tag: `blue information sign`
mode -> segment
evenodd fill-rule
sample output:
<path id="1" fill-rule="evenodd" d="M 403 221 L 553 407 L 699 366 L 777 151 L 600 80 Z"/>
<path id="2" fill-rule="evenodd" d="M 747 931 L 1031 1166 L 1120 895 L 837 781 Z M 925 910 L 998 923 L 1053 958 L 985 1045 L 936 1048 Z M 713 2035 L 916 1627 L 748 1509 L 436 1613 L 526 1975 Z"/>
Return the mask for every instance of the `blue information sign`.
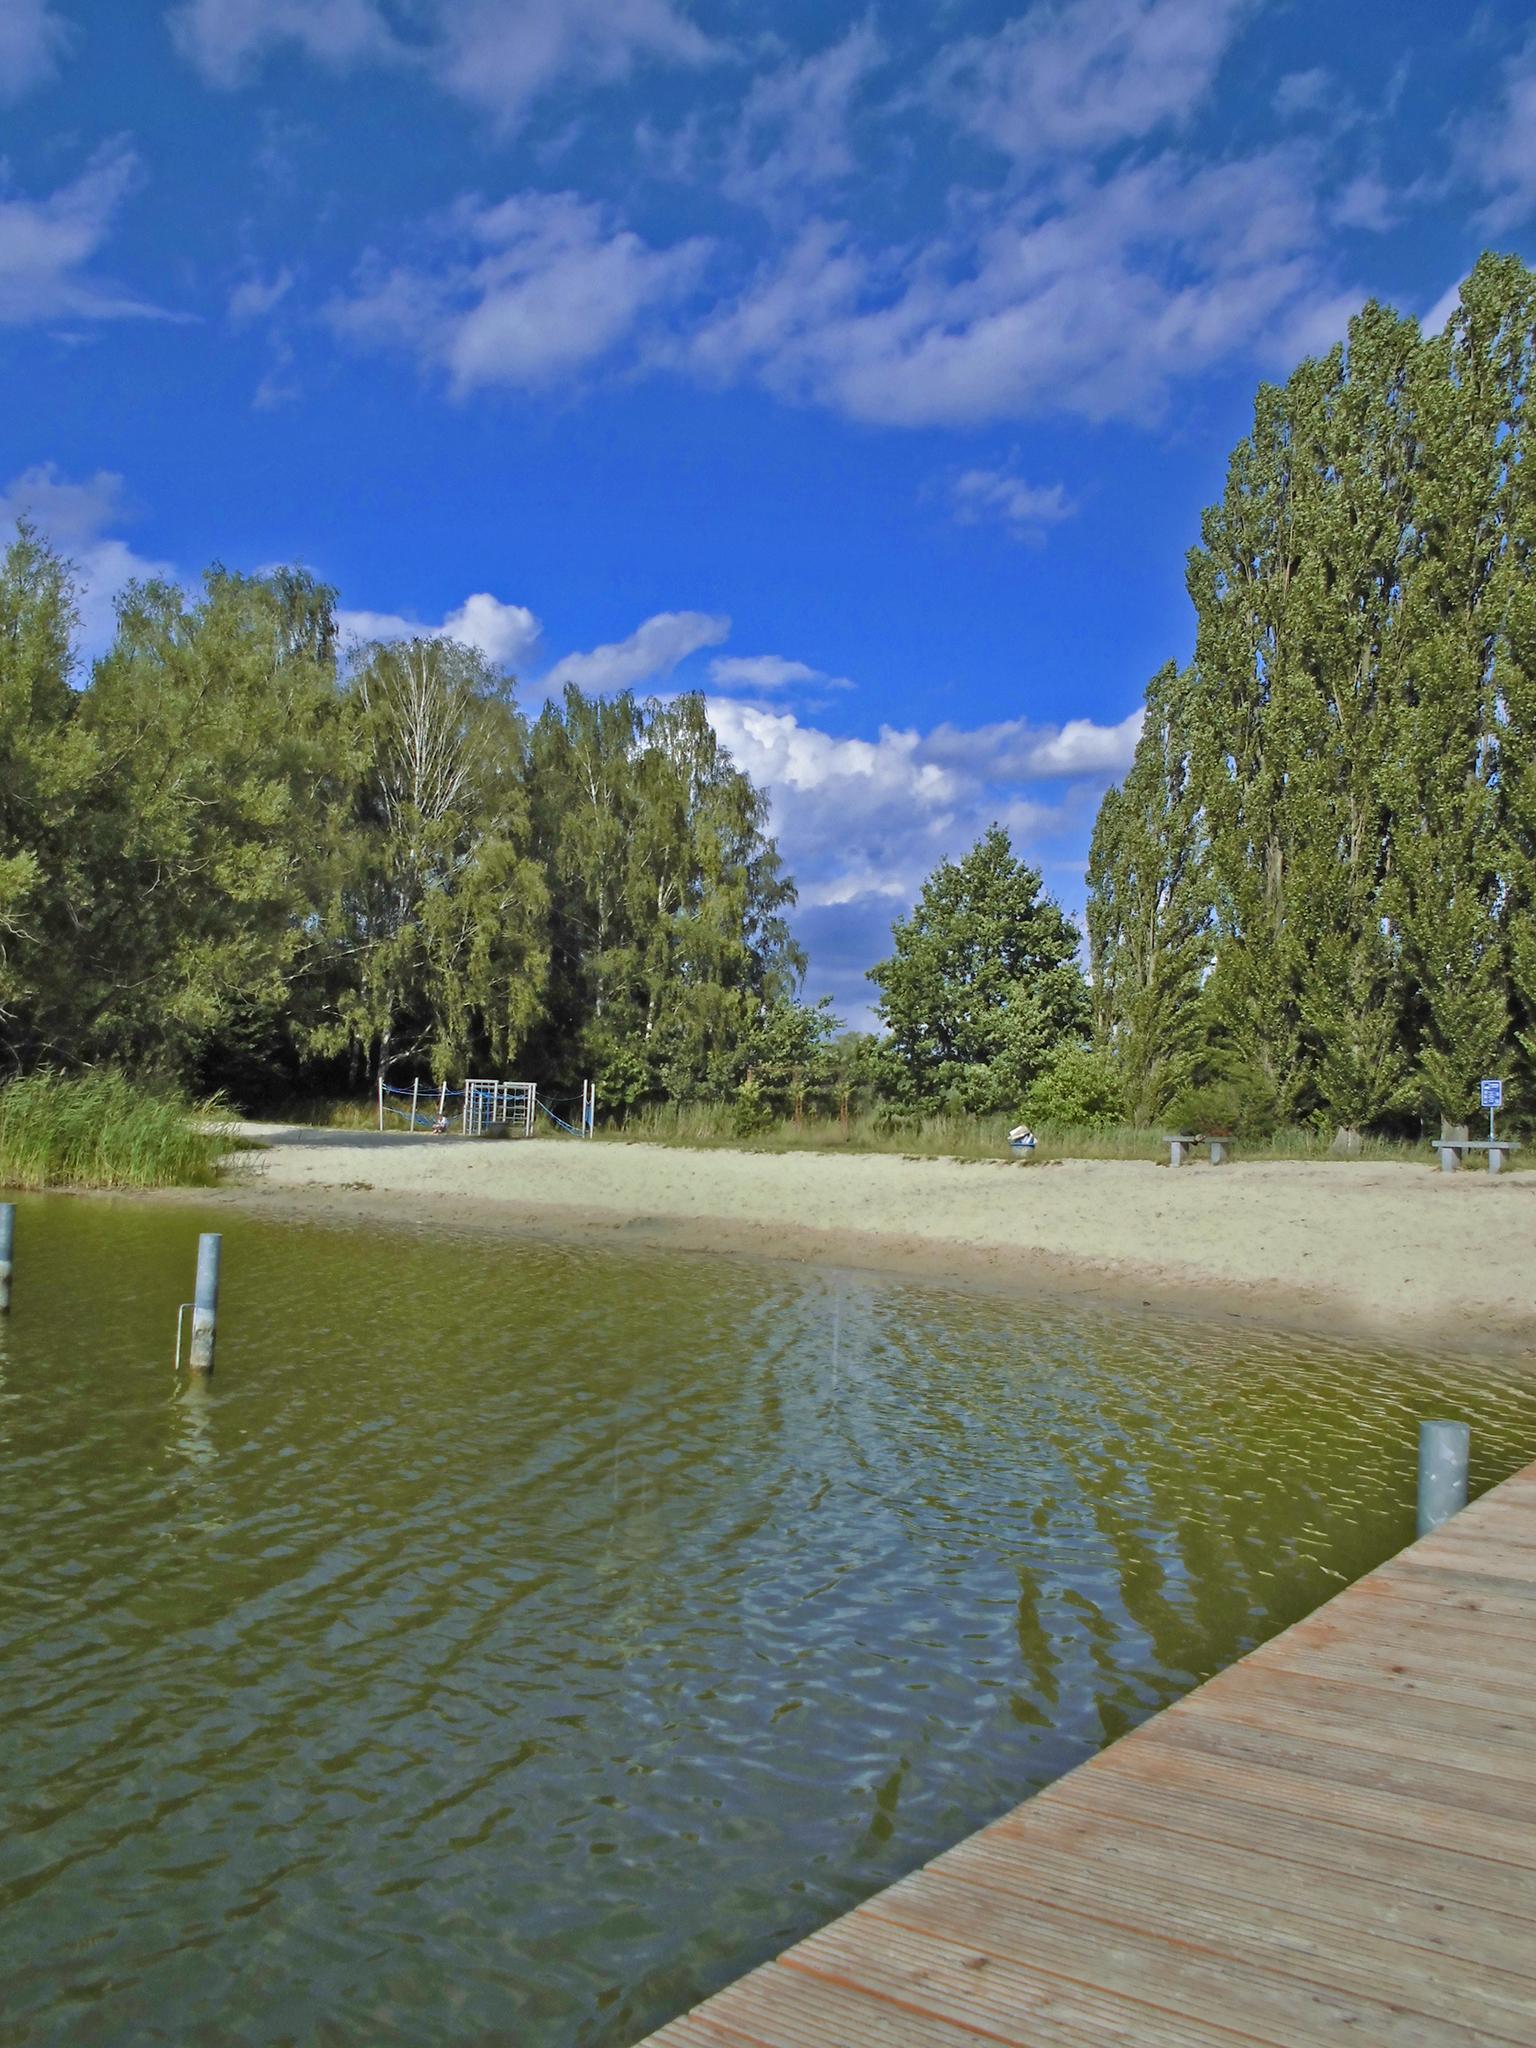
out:
<path id="1" fill-rule="evenodd" d="M 1482 1108 L 1491 1111 L 1502 1109 L 1502 1079 L 1484 1079 L 1480 1082 L 1480 1103 Z"/>

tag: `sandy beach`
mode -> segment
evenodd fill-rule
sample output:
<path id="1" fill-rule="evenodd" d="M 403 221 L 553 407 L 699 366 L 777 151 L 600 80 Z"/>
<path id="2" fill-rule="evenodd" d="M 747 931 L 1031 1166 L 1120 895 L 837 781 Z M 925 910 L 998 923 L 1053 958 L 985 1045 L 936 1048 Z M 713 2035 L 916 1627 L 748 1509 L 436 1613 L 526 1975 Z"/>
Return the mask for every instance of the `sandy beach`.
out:
<path id="1" fill-rule="evenodd" d="M 1427 1165 L 1253 1162 L 1171 1169 L 1140 1162 L 995 1163 L 836 1153 L 759 1153 L 578 1142 L 469 1143 L 400 1134 L 344 1133 L 252 1124 L 241 1131 L 266 1149 L 242 1155 L 234 1179 L 215 1199 L 273 1214 L 484 1234 L 585 1237 L 888 1270 L 1029 1292 L 1067 1293 L 1471 1350 L 1536 1348 L 1536 1172 L 1442 1176 Z"/>

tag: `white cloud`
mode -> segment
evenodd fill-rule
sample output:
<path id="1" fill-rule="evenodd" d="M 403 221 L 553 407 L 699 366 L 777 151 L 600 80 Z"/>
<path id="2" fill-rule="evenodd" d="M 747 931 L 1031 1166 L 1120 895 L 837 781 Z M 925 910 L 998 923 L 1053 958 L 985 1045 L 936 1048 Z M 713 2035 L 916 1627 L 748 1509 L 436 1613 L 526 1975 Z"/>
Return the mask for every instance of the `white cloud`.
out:
<path id="1" fill-rule="evenodd" d="M 1077 509 L 1061 484 L 1035 485 L 1011 473 L 977 468 L 962 473 L 953 483 L 952 494 L 956 517 L 966 524 L 990 520 L 1001 522 L 1020 539 L 1041 539 L 1046 529 L 1073 517 Z"/>
<path id="2" fill-rule="evenodd" d="M 1331 73 L 1323 67 L 1315 67 L 1285 74 L 1280 80 L 1273 95 L 1273 108 L 1282 118 L 1293 119 L 1303 118 L 1326 110 L 1338 97 L 1338 89 Z"/>
<path id="3" fill-rule="evenodd" d="M 0 7 L 0 104 L 14 101 L 52 77 L 73 36 L 70 25 L 51 7 L 50 0 L 5 0 Z"/>
<path id="4" fill-rule="evenodd" d="M 1279 367 L 1303 325 L 1337 297 L 1320 272 L 1315 158 L 1298 144 L 1227 163 L 1196 166 L 1168 153 L 1100 177 L 1082 172 L 920 250 L 863 251 L 847 228 L 817 221 L 761 269 L 735 302 L 717 310 L 676 354 L 701 373 L 723 380 L 752 375 L 782 397 L 824 404 L 861 419 L 893 425 L 955 425 L 1055 411 L 1074 411 L 1094 420 L 1156 417 L 1173 382 L 1243 350 Z"/>
<path id="5" fill-rule="evenodd" d="M 795 929 L 812 953 L 811 993 L 830 992 L 853 1023 L 867 1023 L 871 991 L 863 971 L 888 950 L 891 919 L 911 906 L 926 876 L 941 859 L 959 857 L 995 821 L 1007 828 L 1021 857 L 1065 877 L 1069 894 L 1080 888 L 1085 839 L 1103 787 L 1128 765 L 1141 724 L 1140 710 L 1113 727 L 1078 718 L 1058 727 L 1014 720 L 974 729 L 944 725 L 928 733 L 882 725 L 874 739 L 833 735 L 771 706 L 710 697 L 710 718 L 730 754 L 769 793 L 773 831 L 800 890 Z"/>
<path id="6" fill-rule="evenodd" d="M 75 567 L 82 655 L 89 661 L 105 651 L 114 634 L 116 597 L 130 580 L 177 579 L 173 564 L 137 555 L 120 537 L 106 531 L 129 520 L 122 476 L 103 470 L 80 482 L 70 482 L 52 462 L 31 467 L 13 478 L 0 494 L 0 534 L 5 534 L 25 515 Z"/>
<path id="7" fill-rule="evenodd" d="M 115 213 L 138 177 L 137 158 L 124 144 L 114 143 L 97 152 L 76 179 L 44 198 L 0 197 L 0 325 L 16 325 L 61 317 L 100 319 L 152 315 L 154 308 L 92 279 L 87 267 L 105 244 Z"/>
<path id="8" fill-rule="evenodd" d="M 240 326 L 266 318 L 288 294 L 294 282 L 294 272 L 285 266 L 268 280 L 256 275 L 241 282 L 230 291 L 227 310 L 231 325 Z"/>
<path id="9" fill-rule="evenodd" d="M 658 613 L 647 619 L 626 639 L 567 657 L 553 665 L 545 681 L 551 688 L 570 682 L 592 693 L 615 692 L 669 676 L 679 663 L 700 649 L 722 643 L 730 631 L 729 617 L 687 611 Z"/>
<path id="10" fill-rule="evenodd" d="M 294 44 L 311 57 L 337 68 L 395 53 L 396 41 L 374 0 L 187 0 L 170 13 L 171 30 L 177 46 L 209 83 L 229 89 L 245 81 L 261 61 L 286 44 Z"/>
<path id="11" fill-rule="evenodd" d="M 587 86 L 620 80 L 642 59 L 694 65 L 713 59 L 718 48 L 668 0 L 427 0 L 411 10 L 410 34 L 397 33 L 381 0 L 185 0 L 170 15 L 176 44 L 209 84 L 230 89 L 247 81 L 264 60 L 288 46 L 339 71 L 374 61 L 419 67 L 449 94 L 487 111 L 506 127 L 520 122 L 534 100 L 569 78 Z"/>
<path id="12" fill-rule="evenodd" d="M 1459 279 L 1447 288 L 1421 318 L 1419 323 L 1423 334 L 1434 336 L 1440 333 L 1459 306 L 1462 287 L 1465 280 Z"/>
<path id="13" fill-rule="evenodd" d="M 1500 234 L 1520 225 L 1536 213 L 1536 34 L 1532 34 L 1524 46 L 1503 68 L 1501 97 L 1495 109 L 1480 113 L 1466 124 L 1460 136 L 1459 157 L 1463 171 L 1490 196 L 1482 216 L 1485 226 Z"/>
<path id="14" fill-rule="evenodd" d="M 716 688 L 741 689 L 759 693 L 776 691 L 799 685 L 844 689 L 854 687 L 847 678 L 832 676 L 801 661 L 770 654 L 746 657 L 717 657 L 710 663 L 710 677 Z"/>
<path id="15" fill-rule="evenodd" d="M 1349 180 L 1329 207 L 1331 216 L 1336 225 L 1372 232 L 1384 232 L 1396 224 L 1396 194 L 1376 173 L 1366 171 Z"/>
<path id="16" fill-rule="evenodd" d="M 933 88 L 939 103 L 1000 150 L 1019 159 L 1043 159 L 1062 151 L 1089 153 L 1149 135 L 1166 124 L 1182 121 L 1203 100 L 1249 5 L 1244 0 L 1045 0 L 989 36 L 971 36 L 943 51 L 935 68 Z"/>
<path id="17" fill-rule="evenodd" d="M 1005 781 L 1029 782 L 1084 775 L 1117 776 L 1129 768 L 1142 726 L 1143 712 L 1139 709 L 1115 726 L 1102 726 L 1089 719 L 1073 719 L 1059 727 L 1036 727 L 1024 720 L 1003 721 L 977 728 L 959 728 L 947 723 L 935 728 L 922 744 L 924 757 L 955 771 Z"/>
<path id="18" fill-rule="evenodd" d="M 804 60 L 789 62 L 754 79 L 735 122 L 731 151 L 723 188 L 730 197 L 772 209 L 787 193 L 848 178 L 857 167 L 848 127 L 854 102 L 870 73 L 885 60 L 885 48 L 870 20 L 855 25 L 837 44 Z"/>
<path id="19" fill-rule="evenodd" d="M 1017 720 L 969 730 L 943 725 L 928 733 L 882 725 L 875 739 L 835 736 L 783 711 L 723 698 L 709 699 L 710 719 L 732 756 L 771 795 L 775 830 L 806 905 L 824 907 L 876 896 L 908 903 L 937 859 L 964 851 L 994 819 L 1008 826 L 1026 851 L 1079 817 L 1107 780 L 1127 768 L 1141 726 L 1140 710 L 1113 728 L 1080 718 L 1058 728 Z M 1056 794 L 1032 795 L 1033 785 L 1066 782 L 1081 786 Z"/>
<path id="20" fill-rule="evenodd" d="M 530 608 L 498 599 L 489 593 L 473 593 L 437 625 L 427 625 L 399 614 L 350 609 L 338 610 L 338 626 L 344 637 L 362 642 L 424 638 L 453 640 L 476 648 L 498 667 L 512 669 L 529 658 L 537 644 L 543 628 Z"/>
<path id="21" fill-rule="evenodd" d="M 571 193 L 546 194 L 527 192 L 493 205 L 468 200 L 455 209 L 445 231 L 460 253 L 433 267 L 383 266 L 376 258 L 364 266 L 352 296 L 333 302 L 328 314 L 336 330 L 363 346 L 401 346 L 446 372 L 455 396 L 489 384 L 538 389 L 591 365 L 625 343 L 646 313 L 676 298 L 697 276 L 707 245 L 691 240 L 660 251 L 608 219 L 602 208 Z"/>
<path id="22" fill-rule="evenodd" d="M 712 60 L 718 48 L 668 0 L 443 0 L 438 9 L 439 39 L 429 59 L 441 84 L 456 96 L 484 108 L 506 126 L 520 121 L 534 98 L 569 77 L 586 86 L 623 79 L 641 58 L 694 66 Z"/>

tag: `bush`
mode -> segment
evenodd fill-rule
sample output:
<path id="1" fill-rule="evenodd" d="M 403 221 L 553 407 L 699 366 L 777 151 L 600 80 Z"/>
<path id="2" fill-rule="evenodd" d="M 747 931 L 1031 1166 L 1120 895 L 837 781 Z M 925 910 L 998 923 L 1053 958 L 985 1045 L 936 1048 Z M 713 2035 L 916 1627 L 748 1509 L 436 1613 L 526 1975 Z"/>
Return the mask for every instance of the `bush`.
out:
<path id="1" fill-rule="evenodd" d="M 736 1092 L 732 1108 L 732 1128 L 734 1135 L 740 1138 L 748 1138 L 759 1135 L 769 1129 L 775 1121 L 774 1111 L 761 1084 L 755 1079 L 749 1078 L 741 1083 Z"/>
<path id="2" fill-rule="evenodd" d="M 1023 1116 L 1030 1123 L 1053 1128 L 1108 1129 L 1122 1121 L 1125 1111 L 1121 1087 L 1113 1066 L 1105 1055 L 1083 1045 L 1069 1044 L 1059 1049 L 1026 1091 L 1022 1103 Z"/>
<path id="3" fill-rule="evenodd" d="M 1212 1080 L 1186 1088 L 1173 1102 L 1169 1118 L 1171 1129 L 1192 1134 L 1226 1135 L 1248 1140 L 1272 1139 L 1278 1126 L 1278 1107 L 1273 1086 L 1261 1072 L 1245 1069 L 1224 1078 Z"/>
<path id="4" fill-rule="evenodd" d="M 226 1137 L 198 1121 L 218 1108 L 212 1103 L 200 1111 L 178 1091 L 156 1092 L 133 1083 L 116 1070 L 102 1070 L 71 1078 L 45 1071 L 0 1087 L 0 1182 L 15 1189 L 59 1187 L 121 1189 L 210 1184 L 216 1179 L 219 1157 L 229 1148 Z"/>

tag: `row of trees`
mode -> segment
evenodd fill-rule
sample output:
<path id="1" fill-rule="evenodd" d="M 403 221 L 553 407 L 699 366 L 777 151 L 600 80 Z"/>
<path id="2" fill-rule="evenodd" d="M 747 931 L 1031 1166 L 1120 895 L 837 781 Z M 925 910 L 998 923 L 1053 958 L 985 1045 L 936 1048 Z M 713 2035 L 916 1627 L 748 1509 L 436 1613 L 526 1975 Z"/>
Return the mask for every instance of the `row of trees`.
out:
<path id="1" fill-rule="evenodd" d="M 1283 387 L 1260 390 L 1252 432 L 1232 455 L 1223 499 L 1207 513 L 1187 573 L 1198 626 L 1192 663 L 1154 677 L 1134 766 L 1100 811 L 1091 851 L 1089 921 L 1095 1032 L 1112 1053 L 1130 1113 L 1150 1120 L 1192 1082 L 1224 1083 L 1284 1119 L 1387 1129 L 1425 1113 L 1461 1122 L 1476 1108 L 1479 1078 L 1498 1074 L 1528 1103 L 1536 1094 L 1536 434 L 1530 414 L 1536 277 L 1516 260 L 1482 259 L 1439 336 L 1374 304 L 1351 323 L 1347 346 L 1301 366 Z"/>
<path id="2" fill-rule="evenodd" d="M 69 567 L 26 526 L 0 560 L 0 1046 L 8 1069 L 107 1062 L 227 1090 L 239 1100 L 360 1083 L 365 1071 L 530 1071 L 548 1083 L 601 1073 L 609 1102 L 735 1085 L 762 1031 L 793 998 L 802 964 L 784 921 L 795 895 L 766 829 L 766 801 L 720 747 L 698 701 L 591 700 L 572 688 L 529 725 L 504 678 L 472 650 L 436 639 L 370 648 L 339 662 L 333 593 L 296 570 L 253 577 L 210 571 L 199 599 L 159 582 L 126 593 L 114 643 L 87 678 L 74 673 L 75 614 Z"/>

